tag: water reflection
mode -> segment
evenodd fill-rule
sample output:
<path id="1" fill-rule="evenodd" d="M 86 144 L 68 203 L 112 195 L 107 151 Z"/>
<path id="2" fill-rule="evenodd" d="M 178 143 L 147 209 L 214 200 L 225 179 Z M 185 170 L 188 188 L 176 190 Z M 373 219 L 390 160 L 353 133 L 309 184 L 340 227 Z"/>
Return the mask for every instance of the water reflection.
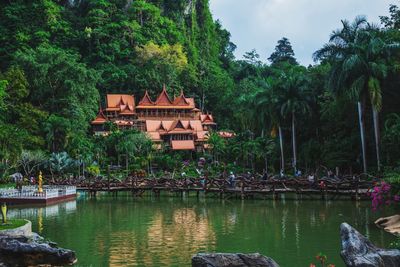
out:
<path id="1" fill-rule="evenodd" d="M 75 199 L 71 201 L 65 202 L 57 204 L 46 206 L 29 207 L 19 206 L 12 206 L 9 210 L 7 214 L 10 219 L 17 218 L 24 218 L 29 219 L 37 223 L 37 227 L 32 229 L 40 234 L 43 232 L 46 219 L 52 218 L 53 217 L 57 217 L 63 214 L 67 214 L 76 212 L 77 207 L 77 203 Z"/>
<path id="2" fill-rule="evenodd" d="M 57 216 L 61 213 L 60 212 L 64 213 L 68 213 L 75 212 L 77 208 L 77 204 L 76 200 L 72 200 L 74 201 L 70 201 L 52 205 L 46 206 L 31 207 L 19 206 L 11 206 L 8 212 L 9 219 L 10 218 L 20 218 L 33 217 L 37 216 L 39 212 L 42 213 L 41 216 L 48 217 L 53 217 Z"/>
<path id="3" fill-rule="evenodd" d="M 258 252 L 273 257 L 282 266 L 308 266 L 318 252 L 324 252 L 336 266 L 342 266 L 339 254 L 340 248 L 339 226 L 341 222 L 347 221 L 369 237 L 379 246 L 385 246 L 392 241 L 391 237 L 375 227 L 368 225 L 382 214 L 370 213 L 369 203 L 361 203 L 357 206 L 351 201 L 269 201 L 225 201 L 190 198 L 183 199 L 171 198 L 154 199 L 150 198 L 135 199 L 128 194 L 117 198 L 102 194 L 94 200 L 82 195 L 79 200 L 48 207 L 11 209 L 12 216 L 29 218 L 33 221 L 34 229 L 40 229 L 43 235 L 57 242 L 62 246 L 76 250 L 80 266 L 188 266 L 192 255 L 198 252 L 212 251 L 225 252 Z"/>
<path id="4" fill-rule="evenodd" d="M 194 254 L 201 251 L 214 250 L 215 248 L 216 237 L 207 217 L 203 214 L 197 214 L 194 208 L 182 208 L 174 211 L 171 215 L 165 214 L 161 211 L 157 211 L 152 221 L 148 230 L 148 239 L 147 246 L 151 248 L 157 247 L 161 245 L 162 250 L 150 251 L 144 255 L 144 259 L 143 263 L 147 266 L 157 266 L 157 263 L 160 262 L 167 266 L 171 266 L 176 262 L 184 262 Z"/>

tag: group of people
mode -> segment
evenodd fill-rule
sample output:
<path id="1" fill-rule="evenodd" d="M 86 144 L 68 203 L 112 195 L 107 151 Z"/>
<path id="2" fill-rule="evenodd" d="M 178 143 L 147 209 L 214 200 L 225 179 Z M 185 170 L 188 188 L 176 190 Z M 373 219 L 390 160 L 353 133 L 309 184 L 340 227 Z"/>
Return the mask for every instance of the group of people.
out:
<path id="1" fill-rule="evenodd" d="M 13 174 L 9 176 L 12 179 L 16 186 L 16 189 L 21 190 L 24 183 L 26 184 L 25 180 L 26 181 L 21 173 L 18 172 Z M 30 185 L 34 185 L 36 184 L 36 180 L 34 176 L 30 176 L 29 180 L 28 181 Z"/>
<path id="2" fill-rule="evenodd" d="M 281 169 L 278 175 L 274 176 L 270 176 L 266 170 L 263 171 L 262 175 L 256 174 L 255 175 L 250 172 L 248 172 L 242 175 L 246 180 L 254 180 L 258 179 L 262 181 L 268 181 L 271 177 L 275 179 L 286 179 L 287 177 L 285 174 L 283 169 Z M 232 170 L 227 173 L 226 169 L 220 174 L 220 178 L 226 179 L 229 186 L 233 188 L 236 186 L 237 177 Z M 312 172 L 305 177 L 302 172 L 300 169 L 296 169 L 294 173 L 294 177 L 299 178 L 303 177 L 306 178 L 311 187 L 313 185 L 317 183 L 316 173 Z M 197 171 L 203 184 L 205 181 L 205 176 L 203 166 L 204 168 L 204 158 L 203 161 L 201 159 L 199 162 Z M 337 177 L 332 170 L 327 169 L 326 175 L 328 179 Z M 187 174 L 183 171 L 181 174 L 181 178 L 186 178 Z M 318 182 L 318 185 L 322 186 L 324 185 L 320 185 Z"/>

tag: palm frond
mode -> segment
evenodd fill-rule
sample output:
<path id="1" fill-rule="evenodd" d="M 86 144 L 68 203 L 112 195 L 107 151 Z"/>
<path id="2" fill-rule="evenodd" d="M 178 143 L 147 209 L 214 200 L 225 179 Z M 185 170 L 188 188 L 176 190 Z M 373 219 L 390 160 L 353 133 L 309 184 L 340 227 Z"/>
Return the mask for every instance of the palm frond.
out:
<path id="1" fill-rule="evenodd" d="M 367 81 L 365 75 L 362 75 L 356 79 L 355 80 L 352 84 L 351 83 L 350 90 L 347 91 L 347 95 L 350 99 L 355 100 L 359 100 Z"/>
<path id="2" fill-rule="evenodd" d="M 382 107 L 382 92 L 379 80 L 373 77 L 370 77 L 369 81 L 368 79 L 368 89 L 372 105 L 378 111 L 380 111 Z"/>

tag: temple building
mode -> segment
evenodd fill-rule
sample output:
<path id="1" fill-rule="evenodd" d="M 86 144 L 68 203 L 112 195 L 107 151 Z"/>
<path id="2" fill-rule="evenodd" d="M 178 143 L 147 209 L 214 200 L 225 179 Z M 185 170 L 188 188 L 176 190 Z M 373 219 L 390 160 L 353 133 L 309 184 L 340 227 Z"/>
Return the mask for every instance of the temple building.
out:
<path id="1" fill-rule="evenodd" d="M 215 130 L 216 124 L 211 114 L 203 114 L 195 105 L 194 99 L 185 97 L 182 90 L 179 96 L 171 100 L 164 86 L 162 91 L 154 102 L 146 91 L 142 99 L 136 104 L 134 95 L 118 94 L 108 94 L 106 97 L 106 109 L 100 108 L 99 112 L 96 118 L 91 122 L 94 133 L 98 135 L 108 135 L 106 123 L 110 122 L 115 124 L 120 129 L 136 129 L 147 133 L 147 134 L 159 149 L 164 145 L 171 150 L 188 150 L 203 151 L 207 146 L 206 142 L 210 131 Z"/>

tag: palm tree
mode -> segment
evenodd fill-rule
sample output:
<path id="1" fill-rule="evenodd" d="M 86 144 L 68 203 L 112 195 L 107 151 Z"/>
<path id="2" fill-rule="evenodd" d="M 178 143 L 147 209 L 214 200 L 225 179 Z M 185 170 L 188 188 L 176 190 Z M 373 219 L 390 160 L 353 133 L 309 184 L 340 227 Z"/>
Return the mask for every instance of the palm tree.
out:
<path id="1" fill-rule="evenodd" d="M 307 84 L 307 80 L 302 67 L 294 67 L 286 71 L 281 73 L 280 80 L 280 94 L 279 98 L 280 106 L 280 112 L 283 118 L 291 116 L 292 141 L 293 157 L 293 164 L 294 172 L 296 175 L 297 169 L 297 164 L 296 127 L 295 129 L 296 114 L 304 114 L 310 112 L 310 108 L 305 87 Z"/>
<path id="2" fill-rule="evenodd" d="M 264 127 L 270 127 L 271 131 L 271 136 L 274 137 L 276 136 L 276 130 L 278 129 L 279 134 L 280 152 L 280 167 L 281 171 L 284 171 L 285 163 L 284 157 L 283 140 L 283 133 L 281 125 L 283 121 L 280 111 L 278 94 L 279 90 L 277 83 L 274 83 L 270 80 L 266 82 L 264 91 L 259 92 L 255 97 L 255 101 L 256 113 L 264 122 Z"/>
<path id="3" fill-rule="evenodd" d="M 357 17 L 353 23 L 346 21 L 342 21 L 343 28 L 332 33 L 330 37 L 329 43 L 325 44 L 323 48 L 317 51 L 314 55 L 314 60 L 327 60 L 332 66 L 328 83 L 329 87 L 333 89 L 337 94 L 344 94 L 356 100 L 358 109 L 362 152 L 363 160 L 363 172 L 367 172 L 366 150 L 364 118 L 364 110 L 366 106 L 367 99 L 369 98 L 372 105 L 373 112 L 376 152 L 378 170 L 380 170 L 379 135 L 379 126 L 378 115 L 382 105 L 382 97 L 381 82 L 386 78 L 388 70 L 388 66 L 387 62 L 392 52 L 400 48 L 399 43 L 389 43 L 382 38 L 383 32 L 376 26 L 368 23 L 364 17 Z"/>
<path id="4" fill-rule="evenodd" d="M 225 153 L 226 145 L 225 140 L 220 136 L 216 133 L 212 132 L 214 133 L 211 133 L 207 140 L 207 142 L 209 145 L 212 152 L 214 161 L 218 161 L 218 156 L 223 154 Z"/>
<path id="5" fill-rule="evenodd" d="M 53 183 L 54 181 L 54 173 L 58 174 L 58 175 L 62 176 L 72 169 L 72 168 L 76 166 L 76 161 L 71 158 L 70 157 L 67 152 L 61 152 L 59 153 L 52 153 L 50 156 L 48 163 L 49 167 L 52 177 Z"/>

